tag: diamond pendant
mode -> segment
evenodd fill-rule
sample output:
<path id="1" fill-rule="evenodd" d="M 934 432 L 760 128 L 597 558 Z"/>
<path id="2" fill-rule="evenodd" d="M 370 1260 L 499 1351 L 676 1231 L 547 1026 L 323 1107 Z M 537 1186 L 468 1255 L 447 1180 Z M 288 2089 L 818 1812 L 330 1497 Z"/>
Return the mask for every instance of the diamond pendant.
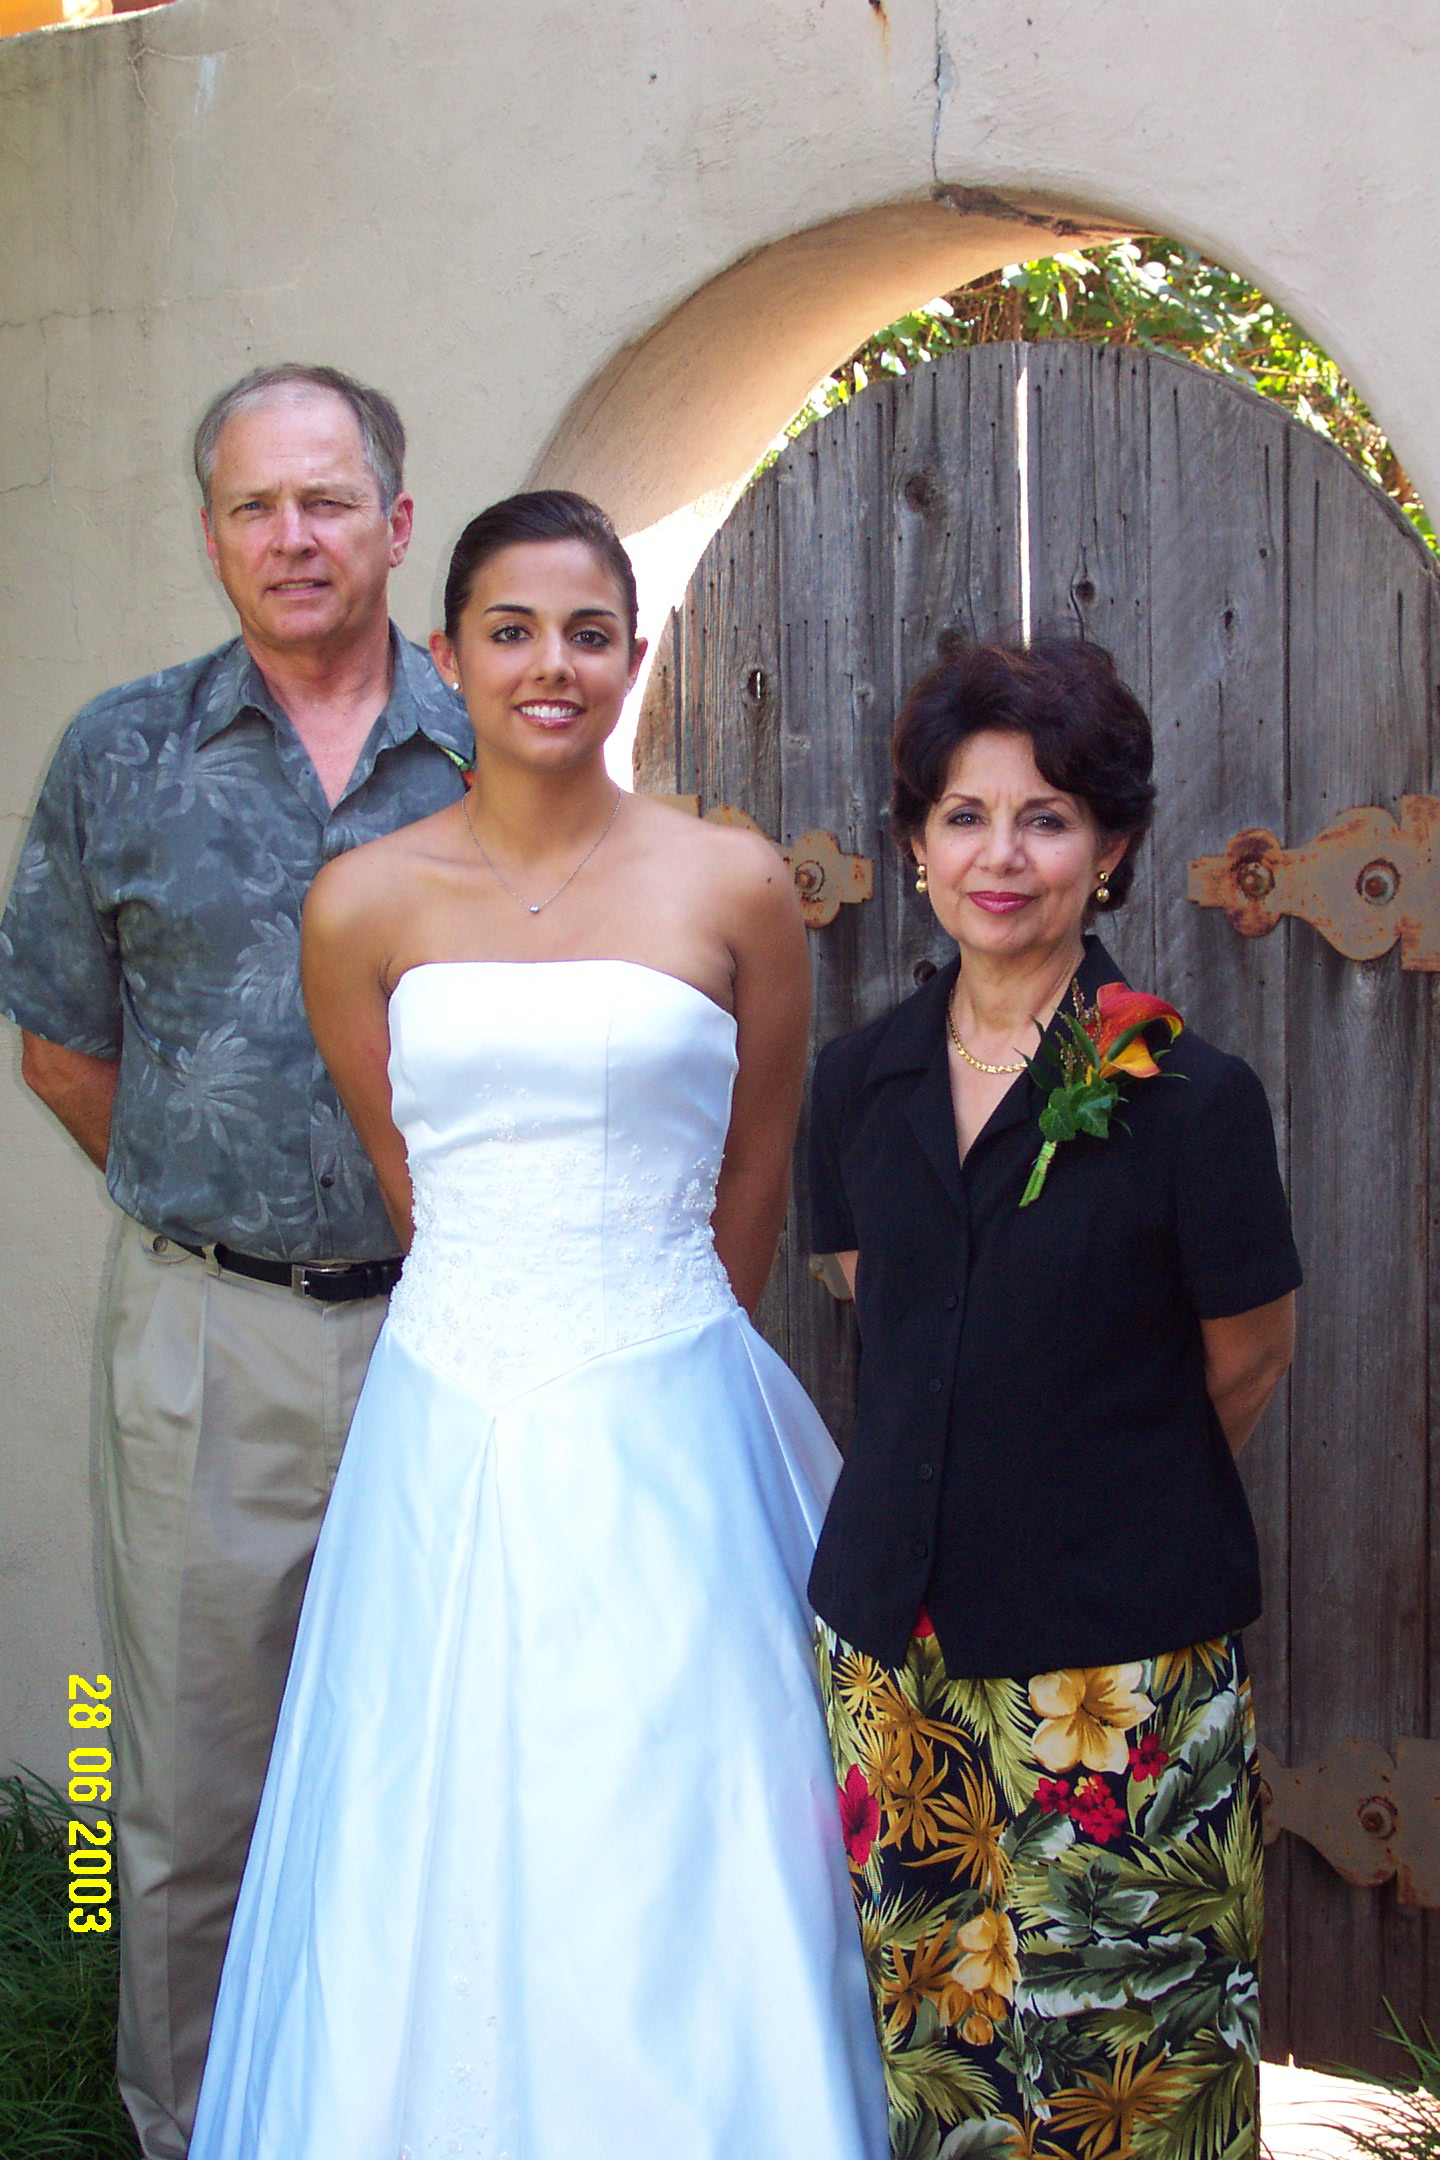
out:
<path id="1" fill-rule="evenodd" d="M 531 904 L 527 910 L 534 916 L 540 912 L 543 904 Z"/>

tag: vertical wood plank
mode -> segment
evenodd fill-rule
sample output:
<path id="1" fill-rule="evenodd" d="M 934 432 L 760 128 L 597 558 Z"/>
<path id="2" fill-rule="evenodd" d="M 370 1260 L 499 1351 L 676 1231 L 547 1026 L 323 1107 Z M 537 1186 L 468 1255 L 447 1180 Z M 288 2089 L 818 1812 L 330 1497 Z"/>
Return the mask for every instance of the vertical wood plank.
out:
<path id="1" fill-rule="evenodd" d="M 1156 749 L 1157 817 L 1147 850 L 1157 987 L 1210 1041 L 1247 1059 L 1262 1079 L 1275 1116 L 1282 1169 L 1288 1172 L 1285 971 L 1288 923 L 1264 940 L 1239 939 L 1221 912 L 1195 908 L 1187 899 L 1187 865 L 1197 854 L 1219 852 L 1242 824 L 1284 829 L 1286 813 L 1285 415 L 1257 397 L 1156 355 L 1149 360 L 1149 440 L 1151 713 Z M 1264 1614 L 1247 1641 L 1261 1739 L 1289 1762 L 1289 1391 L 1282 1386 L 1241 1460 L 1261 1550 Z M 1289 1839 L 1281 1839 L 1269 1854 L 1262 2010 L 1267 2055 L 1283 2060 L 1289 2049 Z"/>
<path id="2" fill-rule="evenodd" d="M 679 753 L 678 718 L 682 697 L 678 678 L 676 648 L 678 629 L 678 613 L 672 609 L 660 637 L 642 703 L 632 753 L 632 783 L 636 792 L 647 794 L 668 794 L 680 792 L 677 766 Z"/>
<path id="3" fill-rule="evenodd" d="M 1149 522 L 1149 355 L 1126 348 L 1091 345 L 1055 338 L 1028 349 L 1028 459 L 1031 631 L 1085 636 L 1108 650 L 1124 680 L 1148 709 L 1151 693 Z M 1126 908 L 1099 926 L 1107 947 L 1137 984 L 1157 982 L 1152 857 L 1143 858 Z"/>
<path id="4" fill-rule="evenodd" d="M 1364 965 L 1345 960 L 1305 925 L 1293 928 L 1288 969 L 1292 1199 L 1308 1288 L 1292 1385 L 1291 1576 L 1291 1759 L 1311 1761 L 1343 1737 L 1373 1738 L 1389 1749 L 1400 1734 L 1425 1732 L 1428 1713 L 1428 1404 L 1424 1355 L 1428 1299 L 1428 985 L 1400 969 L 1398 952 Z M 1320 440 L 1297 426 L 1289 435 L 1289 839 L 1307 840 L 1351 805 L 1376 802 L 1396 811 L 1402 792 L 1424 792 L 1431 772 L 1432 698 L 1427 640 L 1434 578 L 1399 516 Z M 1388 2052 L 1365 2029 L 1381 2024 L 1384 1997 L 1414 2027 L 1424 2007 L 1425 1920 L 1398 1908 L 1392 1884 L 1377 1892 L 1351 1888 L 1306 1849 L 1292 1853 L 1291 1946 L 1302 1985 L 1292 1987 L 1292 2041 L 1297 2057 L 1385 2068 Z"/>
<path id="5" fill-rule="evenodd" d="M 861 908 L 848 908 L 814 940 L 814 1043 L 822 1043 L 890 1008 L 952 949 L 913 888 L 913 868 L 888 837 L 889 739 L 895 715 L 910 683 L 935 657 L 937 636 L 948 626 L 993 636 L 1018 609 L 1018 559 L 1014 435 L 1015 348 L 989 347 L 874 387 L 800 439 L 778 464 L 783 641 L 782 698 L 783 817 L 787 838 L 812 825 L 835 831 L 846 849 L 872 857 L 876 896 Z M 853 1417 L 856 1344 L 851 1316 L 810 1278 L 804 1237 L 793 1237 L 789 1259 L 792 1360 L 842 1445 Z M 799 1213 L 806 1206 L 802 1147 L 797 1184 Z"/>

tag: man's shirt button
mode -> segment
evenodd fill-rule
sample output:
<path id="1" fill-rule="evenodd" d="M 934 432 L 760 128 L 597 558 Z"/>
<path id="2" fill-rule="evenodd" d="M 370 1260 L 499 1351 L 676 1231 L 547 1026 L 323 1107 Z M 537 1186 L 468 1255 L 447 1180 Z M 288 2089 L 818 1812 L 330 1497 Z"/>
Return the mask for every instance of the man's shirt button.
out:
<path id="1" fill-rule="evenodd" d="M 925 1539 L 916 1539 L 913 1546 L 914 1558 L 923 1560 L 928 1557 L 930 1547 Z"/>
<path id="2" fill-rule="evenodd" d="M 918 1475 L 924 1481 L 932 1480 L 934 1473 L 933 1464 L 928 1461 L 924 1461 L 918 1467 Z"/>
<path id="3" fill-rule="evenodd" d="M 335 1180 L 333 1173 L 326 1173 L 321 1175 L 319 1179 L 319 1183 L 322 1188 L 329 1189 L 333 1187 Z"/>
<path id="4" fill-rule="evenodd" d="M 937 1377 L 930 1380 L 929 1385 L 929 1391 L 933 1394 L 938 1394 L 942 1391 L 943 1385 L 943 1380 Z"/>
<path id="5" fill-rule="evenodd" d="M 944 1309 L 948 1311 L 953 1311 L 958 1308 L 959 1300 L 958 1295 L 952 1293 L 946 1296 L 944 1300 Z"/>

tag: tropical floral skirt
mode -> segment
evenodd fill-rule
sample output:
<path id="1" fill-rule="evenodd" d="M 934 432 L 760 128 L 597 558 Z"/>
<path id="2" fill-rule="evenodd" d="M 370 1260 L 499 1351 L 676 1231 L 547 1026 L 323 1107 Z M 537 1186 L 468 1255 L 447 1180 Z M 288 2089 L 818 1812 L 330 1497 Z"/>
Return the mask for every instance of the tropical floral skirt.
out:
<path id="1" fill-rule="evenodd" d="M 950 1679 L 924 1615 L 902 1668 L 888 1669 L 819 1626 L 818 1649 L 846 1843 L 886 2071 L 894 2160 L 950 2160 L 990 2153 L 1005 2160 L 1251 2160 L 1257 2150 L 1258 1964 L 1262 1910 L 1261 1835 L 1252 1705 L 1238 1637 L 1220 1639 L 1140 1663 L 1038 1674 L 1027 1681 Z"/>

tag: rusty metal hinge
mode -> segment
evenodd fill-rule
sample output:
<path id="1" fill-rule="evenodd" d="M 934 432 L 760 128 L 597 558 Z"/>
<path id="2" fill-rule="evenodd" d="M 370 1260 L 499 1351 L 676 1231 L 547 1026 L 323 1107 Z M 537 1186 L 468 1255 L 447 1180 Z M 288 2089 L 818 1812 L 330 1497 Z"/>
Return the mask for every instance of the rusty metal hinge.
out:
<path id="1" fill-rule="evenodd" d="M 1402 969 L 1440 972 L 1440 799 L 1405 795 L 1398 822 L 1389 812 L 1374 806 L 1351 810 L 1304 847 L 1286 850 L 1266 828 L 1236 833 L 1223 855 L 1196 859 L 1189 864 L 1188 897 L 1199 906 L 1223 908 L 1238 933 L 1255 938 L 1273 930 L 1283 914 L 1306 920 L 1348 959 L 1371 961 L 1400 941 Z"/>
<path id="2" fill-rule="evenodd" d="M 1332 1748 L 1320 1762 L 1298 1769 L 1285 1768 L 1263 1745 L 1259 1750 L 1266 1846 L 1285 1829 L 1309 1842 L 1347 1882 L 1372 1887 L 1396 1876 L 1399 1903 L 1412 1907 L 1440 1909 L 1440 1744 L 1422 1738 L 1399 1738 L 1394 1759 L 1376 1744 L 1350 1739 Z"/>
<path id="3" fill-rule="evenodd" d="M 806 924 L 812 931 L 830 924 L 843 904 L 857 904 L 873 897 L 873 859 L 843 853 L 833 833 L 817 829 L 802 833 L 793 844 L 779 849 L 792 873 Z M 763 834 L 763 828 L 745 812 L 728 805 L 718 805 L 705 813 L 706 821 L 743 828 Z M 661 795 L 653 797 L 695 817 L 701 815 L 698 795 Z"/>

